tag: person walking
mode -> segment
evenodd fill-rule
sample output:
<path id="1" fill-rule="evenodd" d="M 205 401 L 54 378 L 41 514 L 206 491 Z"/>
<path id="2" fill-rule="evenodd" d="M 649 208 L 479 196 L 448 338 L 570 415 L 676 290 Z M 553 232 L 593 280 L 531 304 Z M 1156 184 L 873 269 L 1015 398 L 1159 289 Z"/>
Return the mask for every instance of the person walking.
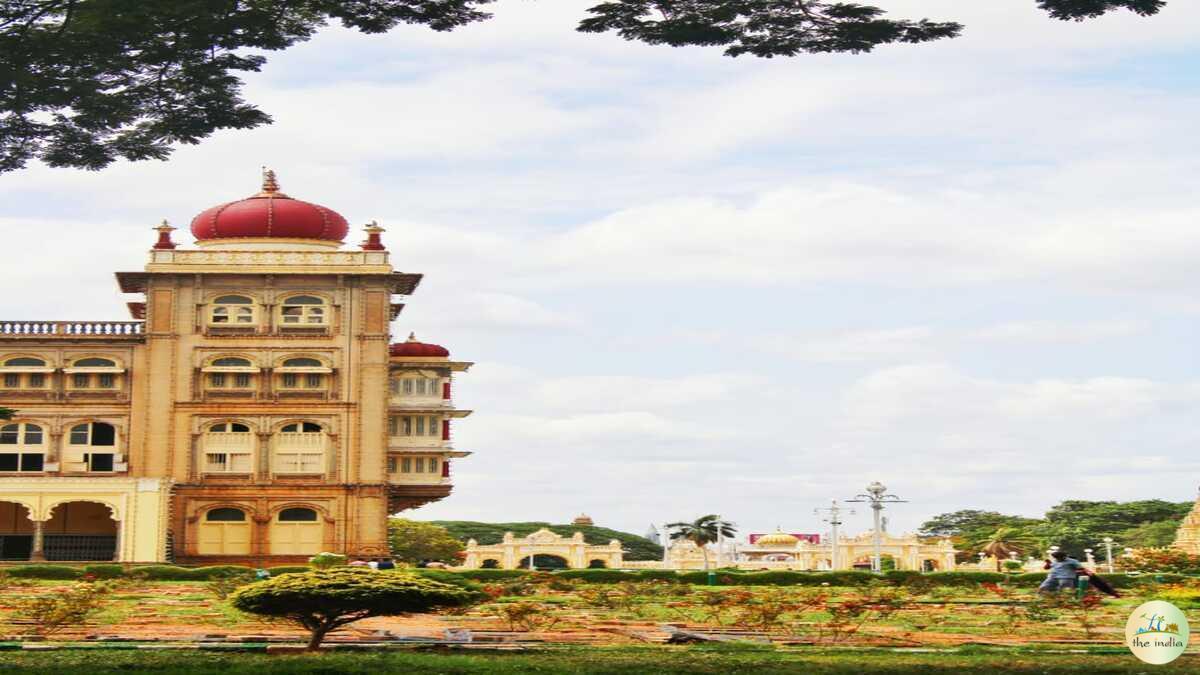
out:
<path id="1" fill-rule="evenodd" d="M 1053 593 L 1065 590 L 1074 590 L 1077 577 L 1083 569 L 1082 564 L 1077 560 L 1068 556 L 1065 552 L 1060 550 L 1052 553 L 1053 561 L 1046 561 L 1049 572 L 1047 577 L 1038 588 L 1040 593 Z"/>

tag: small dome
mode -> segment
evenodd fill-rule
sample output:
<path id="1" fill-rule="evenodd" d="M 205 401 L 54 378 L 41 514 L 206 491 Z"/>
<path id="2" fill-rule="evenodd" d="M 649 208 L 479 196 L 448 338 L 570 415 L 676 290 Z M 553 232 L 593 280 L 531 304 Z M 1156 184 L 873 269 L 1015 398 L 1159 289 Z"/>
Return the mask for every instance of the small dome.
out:
<path id="1" fill-rule="evenodd" d="M 768 534 L 758 538 L 755 543 L 759 546 L 794 546 L 801 540 L 794 536 L 777 529 L 775 533 Z"/>
<path id="2" fill-rule="evenodd" d="M 198 242 L 229 239 L 302 239 L 341 243 L 349 230 L 346 218 L 326 207 L 295 199 L 281 192 L 272 171 L 265 171 L 261 192 L 248 198 L 212 207 L 200 213 L 191 221 L 191 232 Z"/>
<path id="3" fill-rule="evenodd" d="M 402 357 L 449 357 L 449 351 L 440 345 L 424 343 L 417 340 L 414 333 L 410 333 L 408 340 L 402 343 L 395 343 L 390 346 L 390 352 L 391 356 Z"/>

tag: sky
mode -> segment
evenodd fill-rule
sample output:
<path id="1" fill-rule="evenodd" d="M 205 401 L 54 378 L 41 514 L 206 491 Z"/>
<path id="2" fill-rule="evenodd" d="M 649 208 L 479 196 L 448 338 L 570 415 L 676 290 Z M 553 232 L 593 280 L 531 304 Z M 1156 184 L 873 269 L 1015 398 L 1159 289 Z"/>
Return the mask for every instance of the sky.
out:
<path id="1" fill-rule="evenodd" d="M 357 226 L 378 219 L 398 270 L 427 274 L 392 331 L 445 345 L 455 358 L 477 362 L 456 384 L 456 404 L 476 411 L 455 427 L 456 446 L 476 454 L 454 463 L 455 491 L 444 501 L 407 513 L 411 518 L 564 522 L 585 511 L 597 524 L 641 533 L 651 524 L 717 513 L 748 531 L 824 532 L 815 508 L 857 495 L 874 479 L 906 501 L 888 509 L 892 531 L 908 531 L 935 514 L 974 507 L 1036 517 L 1062 499 L 1190 501 L 1200 483 L 1200 379 L 1197 375 L 1200 135 L 1200 3 L 1175 0 L 1155 19 L 1122 14 L 1082 23 L 1052 22 L 1029 1 L 889 0 L 878 3 L 900 16 L 963 21 L 964 37 L 934 44 L 883 47 L 869 54 L 730 59 L 711 49 L 654 47 L 572 31 L 593 0 L 500 0 L 493 20 L 443 35 L 412 26 L 374 37 L 332 27 L 248 76 L 245 96 L 275 118 L 272 127 L 219 133 L 160 162 L 122 163 L 97 173 L 36 167 L 0 176 L 8 319 L 127 319 L 112 271 L 140 269 L 161 218 L 183 228 L 202 209 L 257 192 L 260 165 L 273 167 L 286 193 L 336 209 Z M 869 529 L 869 510 L 859 509 L 843 526 L 852 533 Z"/>

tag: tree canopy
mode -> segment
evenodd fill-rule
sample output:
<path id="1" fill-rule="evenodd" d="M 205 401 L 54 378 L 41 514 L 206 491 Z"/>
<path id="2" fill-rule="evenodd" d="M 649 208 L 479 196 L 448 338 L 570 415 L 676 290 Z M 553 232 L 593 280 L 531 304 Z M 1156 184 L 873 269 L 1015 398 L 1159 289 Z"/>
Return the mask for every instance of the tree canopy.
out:
<path id="1" fill-rule="evenodd" d="M 1192 502 L 1169 502 L 1161 500 L 1147 500 L 1128 502 L 1067 500 L 1049 509 L 1043 519 L 1007 515 L 992 511 L 964 510 L 938 515 L 920 526 L 918 534 L 929 537 L 951 537 L 965 559 L 992 544 L 1006 544 L 1023 555 L 1042 554 L 1054 544 L 1082 559 L 1085 549 L 1091 548 L 1099 558 L 1104 537 L 1112 537 L 1117 548 L 1166 546 L 1173 541 L 1176 528 L 1193 506 Z M 1007 548 L 1000 553 L 1007 555 Z"/>
<path id="2" fill-rule="evenodd" d="M 432 561 L 451 563 L 457 562 L 459 554 L 463 551 L 463 543 L 450 534 L 446 528 L 434 524 L 398 518 L 388 518 L 388 534 L 391 553 L 397 560 L 412 563 Z"/>
<path id="3" fill-rule="evenodd" d="M 454 585 L 401 571 L 377 571 L 361 568 L 339 567 L 303 573 L 290 573 L 242 587 L 229 596 L 232 606 L 242 611 L 279 618 L 297 623 L 310 631 L 309 649 L 316 649 L 329 631 L 371 616 L 388 616 L 470 605 L 486 597 L 464 584 Z"/>
<path id="4" fill-rule="evenodd" d="M 249 129 L 271 123 L 271 116 L 242 98 L 240 73 L 259 71 L 267 60 L 260 52 L 280 51 L 306 40 L 332 21 L 365 33 L 383 33 L 405 23 L 445 31 L 492 18 L 484 9 L 495 0 L 0 0 L 0 173 L 22 168 L 34 159 L 51 166 L 99 170 L 118 160 L 166 159 L 176 144 L 196 144 L 219 129 Z M 614 33 L 626 39 L 655 45 L 716 47 L 729 56 L 794 56 L 802 53 L 865 52 L 889 43 L 919 43 L 957 37 L 964 28 L 959 22 L 891 18 L 879 7 L 866 3 L 813 0 L 609 0 L 590 7 L 576 29 L 588 33 Z M 1034 0 L 1051 18 L 1080 21 L 1123 9 L 1148 17 L 1163 9 L 1166 0 Z"/>

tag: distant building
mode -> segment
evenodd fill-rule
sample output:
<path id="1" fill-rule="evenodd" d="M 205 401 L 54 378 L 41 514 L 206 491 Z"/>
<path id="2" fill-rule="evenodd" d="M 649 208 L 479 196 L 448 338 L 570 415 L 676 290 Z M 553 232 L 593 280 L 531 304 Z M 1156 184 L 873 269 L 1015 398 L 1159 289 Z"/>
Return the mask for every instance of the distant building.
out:
<path id="1" fill-rule="evenodd" d="M 585 513 L 581 513 L 572 521 L 573 525 L 580 526 L 594 526 L 594 522 L 592 518 Z"/>
<path id="2" fill-rule="evenodd" d="M 662 544 L 661 536 L 659 530 L 652 524 L 644 536 L 644 538 L 652 542 L 653 543 L 661 546 Z"/>

